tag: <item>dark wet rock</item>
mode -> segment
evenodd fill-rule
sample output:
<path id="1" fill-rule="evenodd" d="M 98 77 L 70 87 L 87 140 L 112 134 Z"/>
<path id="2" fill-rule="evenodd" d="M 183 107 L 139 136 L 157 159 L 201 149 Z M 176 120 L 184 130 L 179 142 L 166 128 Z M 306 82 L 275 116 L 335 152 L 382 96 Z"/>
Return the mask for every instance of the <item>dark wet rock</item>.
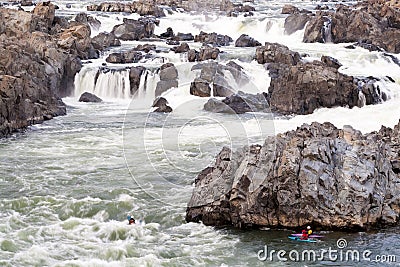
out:
<path id="1" fill-rule="evenodd" d="M 194 36 L 190 33 L 178 33 L 176 36 L 177 40 L 182 41 L 190 41 L 194 40 Z"/>
<path id="2" fill-rule="evenodd" d="M 289 15 L 285 20 L 284 26 L 285 30 L 285 34 L 287 34 L 289 35 L 299 30 L 302 30 L 310 19 L 310 15 L 306 13 L 296 13 Z"/>
<path id="3" fill-rule="evenodd" d="M 199 52 L 194 49 L 190 49 L 188 52 L 188 61 L 190 62 L 194 62 L 199 60 Z"/>
<path id="4" fill-rule="evenodd" d="M 268 63 L 267 67 L 269 71 L 271 79 L 268 95 L 272 111 L 283 114 L 310 114 L 316 109 L 324 107 L 330 108 L 340 106 L 353 107 L 380 103 L 388 98 L 375 84 L 378 79 L 370 78 L 356 78 L 338 72 L 338 68 L 341 64 L 336 60 L 329 57 L 323 57 L 321 61 L 303 62 L 299 54 L 290 50 L 283 45 L 266 43 L 266 45 L 257 49 L 256 57 L 259 63 Z"/>
<path id="5" fill-rule="evenodd" d="M 176 53 L 184 53 L 189 51 L 190 49 L 189 45 L 186 43 L 182 43 L 178 46 L 176 46 L 170 49 Z"/>
<path id="6" fill-rule="evenodd" d="M 205 80 L 201 78 L 195 78 L 195 80 L 191 83 L 190 90 L 190 94 L 193 95 L 201 97 L 210 97 L 211 95 L 211 88 L 208 81 Z"/>
<path id="7" fill-rule="evenodd" d="M 164 39 L 174 37 L 174 33 L 172 28 L 170 27 L 168 27 L 165 33 L 160 34 L 160 38 L 166 38 Z"/>
<path id="8" fill-rule="evenodd" d="M 254 227 L 297 228 L 309 225 L 326 229 L 359 230 L 366 230 L 385 226 L 398 225 L 400 217 L 400 177 L 398 165 L 399 158 L 398 151 L 400 136 L 400 123 L 392 129 L 384 127 L 379 131 L 363 135 L 349 126 L 339 129 L 329 123 L 313 123 L 276 136 L 267 137 L 263 145 L 251 145 L 232 152 L 227 146 L 218 154 L 214 165 L 203 170 L 195 180 L 195 187 L 186 211 L 186 222 L 202 222 L 206 225 L 223 226 L 232 226 L 240 228 Z"/>
<path id="9" fill-rule="evenodd" d="M 33 1 L 29 0 L 22 0 L 20 3 L 21 6 L 34 6 L 34 5 Z"/>
<path id="10" fill-rule="evenodd" d="M 100 33 L 91 39 L 91 43 L 94 49 L 96 49 L 102 51 L 110 47 L 114 47 L 122 45 L 121 44 L 121 42 L 116 38 L 114 34 L 110 33 L 103 32 L 101 33 Z"/>
<path id="11" fill-rule="evenodd" d="M 124 18 L 123 20 L 123 24 L 118 25 L 114 26 L 112 32 L 116 38 L 126 41 L 129 40 L 139 40 L 145 38 L 149 38 L 153 36 L 155 27 L 158 22 L 150 18 L 136 20 Z"/>
<path id="12" fill-rule="evenodd" d="M 233 40 L 232 38 L 226 35 L 224 35 L 218 34 L 214 32 L 212 33 L 208 33 L 201 31 L 200 34 L 195 36 L 194 41 L 203 43 L 204 45 L 221 46 L 228 46 Z"/>
<path id="13" fill-rule="evenodd" d="M 107 56 L 106 61 L 106 62 L 110 63 L 121 64 L 132 63 L 136 63 L 140 61 L 143 57 L 142 53 L 138 52 L 133 49 L 125 52 L 112 53 Z"/>
<path id="14" fill-rule="evenodd" d="M 93 94 L 88 92 L 85 92 L 80 96 L 79 101 L 79 102 L 83 102 L 98 103 L 102 102 L 102 99 Z"/>
<path id="15" fill-rule="evenodd" d="M 169 113 L 173 111 L 171 107 L 169 106 L 168 105 L 168 101 L 163 97 L 157 97 L 154 101 L 152 107 L 157 107 L 157 109 L 153 111 L 156 112 L 165 113 Z"/>
<path id="16" fill-rule="evenodd" d="M 388 2 L 371 0 L 367 2 L 361 2 L 353 7 L 343 5 L 339 5 L 334 13 L 318 11 L 315 17 L 312 18 L 307 25 L 304 36 L 304 42 L 327 42 L 324 36 L 329 35 L 332 42 L 337 43 L 359 42 L 369 44 L 383 49 L 389 52 L 396 53 L 400 53 L 400 45 L 398 41 L 400 38 L 400 10 L 394 7 Z M 325 26 L 330 23 L 330 29 Z"/>
<path id="17" fill-rule="evenodd" d="M 222 100 L 220 100 L 213 98 L 209 99 L 207 103 L 204 105 L 204 109 L 207 111 L 218 113 L 242 114 L 248 112 L 269 112 L 269 106 L 268 102 L 266 98 L 266 94 L 250 94 L 240 91 Z"/>
<path id="18" fill-rule="evenodd" d="M 245 34 L 243 34 L 236 40 L 235 45 L 237 47 L 252 47 L 261 46 L 261 43 L 256 40 L 253 38 Z"/>
<path id="19" fill-rule="evenodd" d="M 119 3 L 115 2 L 111 3 L 103 3 L 97 4 L 99 5 L 94 4 L 87 6 L 87 10 L 90 11 L 114 12 L 137 13 L 143 16 L 149 16 L 147 15 L 158 17 L 164 17 L 165 15 L 162 9 L 153 1 L 143 0 L 135 1 L 128 3 Z"/>
<path id="20" fill-rule="evenodd" d="M 163 93 L 174 87 L 178 87 L 178 72 L 174 64 L 170 63 L 166 63 L 161 66 L 159 76 L 160 74 L 160 80 L 157 84 L 157 85 L 155 92 L 155 96 L 159 96 Z"/>
<path id="21" fill-rule="evenodd" d="M 138 67 L 131 67 L 130 70 L 129 77 L 130 81 L 130 85 L 131 95 L 135 95 L 136 94 L 138 90 L 140 85 L 140 81 L 143 73 L 146 69 L 145 68 L 141 66 L 136 66 Z"/>

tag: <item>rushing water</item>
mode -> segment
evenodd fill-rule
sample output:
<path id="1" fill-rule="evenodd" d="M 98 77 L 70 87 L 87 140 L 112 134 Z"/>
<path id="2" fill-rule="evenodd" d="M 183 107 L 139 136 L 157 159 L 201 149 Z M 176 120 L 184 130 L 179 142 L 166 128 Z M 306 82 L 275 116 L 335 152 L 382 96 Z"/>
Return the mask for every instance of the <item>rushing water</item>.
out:
<path id="1" fill-rule="evenodd" d="M 378 105 L 352 109 L 342 108 L 316 110 L 312 115 L 272 119 L 270 114 L 219 115 L 203 111 L 202 106 L 207 99 L 200 99 L 189 95 L 189 84 L 196 75 L 189 70 L 193 65 L 180 55 L 161 53 L 162 59 L 139 63 L 153 70 L 163 62 L 172 62 L 177 66 L 180 86 L 164 94 L 174 109 L 170 115 L 149 113 L 157 78 L 156 71 L 143 74 L 151 78 L 143 80 L 138 98 L 132 100 L 130 95 L 114 89 L 128 87 L 126 71 L 105 73 L 97 86 L 92 79 L 106 56 L 87 64 L 76 79 L 76 94 L 63 100 L 68 104 L 68 115 L 31 127 L 28 131 L 0 141 L 0 266 L 277 266 L 340 266 L 382 266 L 381 262 L 344 262 L 340 255 L 348 250 L 373 251 L 369 257 L 395 255 L 398 261 L 389 265 L 397 266 L 400 261 L 400 236 L 398 227 L 367 233 L 354 233 L 324 232 L 324 241 L 316 244 L 290 242 L 287 237 L 290 232 L 285 230 L 264 230 L 243 231 L 226 228 L 207 227 L 201 224 L 185 223 L 185 209 L 193 188 L 194 180 L 199 171 L 212 163 L 215 156 L 224 145 L 236 148 L 249 143 L 260 143 L 265 136 L 292 129 L 304 123 L 330 121 L 339 127 L 348 124 L 364 132 L 378 130 L 381 125 L 392 126 L 400 119 L 400 68 L 382 54 L 361 49 L 347 50 L 344 44 L 302 44 L 302 31 L 286 37 L 283 33 L 283 17 L 278 13 L 284 3 L 289 2 L 308 8 L 320 3 L 315 1 L 256 1 L 258 11 L 254 17 L 229 18 L 212 15 L 191 15 L 183 13 L 174 13 L 162 19 L 156 31 L 160 33 L 170 26 L 177 32 L 215 31 L 236 38 L 242 33 L 247 33 L 260 41 L 278 41 L 297 51 L 309 54 L 311 59 L 326 54 L 339 59 L 344 64 L 340 71 L 353 75 L 391 76 L 397 84 L 382 81 L 381 87 L 392 97 L 388 102 Z M 235 48 L 231 46 L 221 49 L 228 52 L 220 58 L 221 63 L 237 58 L 252 82 L 240 89 L 250 92 L 266 91 L 270 79 L 264 68 L 251 60 L 252 49 Z M 269 252 L 273 250 L 305 250 L 338 249 L 336 241 L 343 237 L 349 246 L 338 251 L 337 260 L 326 258 L 310 262 L 280 262 L 275 255 L 272 260 L 259 261 L 257 254 L 266 245 Z M 57 1 L 60 7 L 59 14 L 71 16 L 85 7 L 86 2 Z M 92 90 L 107 100 L 99 104 L 87 104 L 76 102 L 80 92 Z M 102 30 L 109 31 L 126 14 L 113 14 L 109 16 L 93 13 L 102 23 Z M 126 216 L 131 213 L 142 224 L 133 226 L 127 224 Z M 124 42 L 121 49 L 132 47 L 139 42 Z M 65 3 L 72 3 L 72 9 L 65 9 Z M 164 43 L 156 42 L 158 47 L 167 47 Z"/>

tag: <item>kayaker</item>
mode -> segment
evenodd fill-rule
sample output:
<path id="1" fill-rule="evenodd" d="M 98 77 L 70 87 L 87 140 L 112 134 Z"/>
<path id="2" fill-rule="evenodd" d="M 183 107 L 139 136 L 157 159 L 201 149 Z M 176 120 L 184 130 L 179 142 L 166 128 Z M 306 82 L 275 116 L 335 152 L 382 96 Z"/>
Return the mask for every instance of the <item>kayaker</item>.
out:
<path id="1" fill-rule="evenodd" d="M 128 223 L 129 225 L 134 224 L 135 224 L 135 221 L 133 217 L 129 215 L 128 218 Z"/>
<path id="2" fill-rule="evenodd" d="M 311 235 L 313 231 L 312 231 L 310 226 L 307 226 L 307 237 Z"/>
<path id="3" fill-rule="evenodd" d="M 301 240 L 307 240 L 308 239 L 308 235 L 306 230 L 303 229 L 302 232 Z"/>

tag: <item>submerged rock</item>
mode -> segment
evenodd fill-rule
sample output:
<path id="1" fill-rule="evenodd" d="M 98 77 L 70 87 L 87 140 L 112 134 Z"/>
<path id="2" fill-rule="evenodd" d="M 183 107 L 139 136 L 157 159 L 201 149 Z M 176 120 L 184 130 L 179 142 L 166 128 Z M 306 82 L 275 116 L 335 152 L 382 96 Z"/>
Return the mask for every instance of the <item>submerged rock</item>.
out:
<path id="1" fill-rule="evenodd" d="M 102 99 L 93 94 L 88 92 L 85 92 L 80 96 L 79 101 L 80 102 L 85 102 L 98 103 L 102 102 Z"/>
<path id="2" fill-rule="evenodd" d="M 330 229 L 366 230 L 371 228 L 398 224 L 400 212 L 400 175 L 398 169 L 399 156 L 398 151 L 400 136 L 400 122 L 392 129 L 384 127 L 378 132 L 363 135 L 349 126 L 339 129 L 329 123 L 305 125 L 293 131 L 267 138 L 263 145 L 251 145 L 235 151 L 225 147 L 217 156 L 215 164 L 203 170 L 195 180 L 195 187 L 186 211 L 186 222 L 202 222 L 206 225 L 213 225 L 217 226 L 230 225 L 241 228 L 256 227 L 296 228 L 309 225 Z"/>

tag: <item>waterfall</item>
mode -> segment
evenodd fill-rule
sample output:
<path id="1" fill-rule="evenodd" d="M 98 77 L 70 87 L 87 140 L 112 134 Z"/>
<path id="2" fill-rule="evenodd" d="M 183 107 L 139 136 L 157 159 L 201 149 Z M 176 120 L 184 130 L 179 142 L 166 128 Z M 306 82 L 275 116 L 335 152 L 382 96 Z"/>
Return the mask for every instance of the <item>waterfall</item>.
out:
<path id="1" fill-rule="evenodd" d="M 75 77 L 75 87 L 74 96 L 78 97 L 84 92 L 88 92 L 96 95 L 102 98 L 107 98 L 130 99 L 131 97 L 130 87 L 129 70 L 127 69 L 119 69 L 119 70 L 99 68 L 83 68 Z"/>
<path id="2" fill-rule="evenodd" d="M 155 90 L 157 86 L 157 84 L 160 80 L 159 73 L 158 75 L 157 70 L 152 70 L 146 69 L 141 75 L 139 87 L 136 96 L 135 94 L 135 98 L 148 105 L 152 103 L 155 98 Z"/>
<path id="3" fill-rule="evenodd" d="M 327 20 L 324 22 L 323 31 L 323 38 L 325 43 L 332 43 L 332 28 L 331 30 L 332 24 L 332 19 L 330 17 L 326 17 Z"/>

